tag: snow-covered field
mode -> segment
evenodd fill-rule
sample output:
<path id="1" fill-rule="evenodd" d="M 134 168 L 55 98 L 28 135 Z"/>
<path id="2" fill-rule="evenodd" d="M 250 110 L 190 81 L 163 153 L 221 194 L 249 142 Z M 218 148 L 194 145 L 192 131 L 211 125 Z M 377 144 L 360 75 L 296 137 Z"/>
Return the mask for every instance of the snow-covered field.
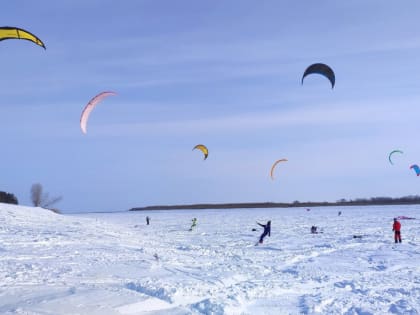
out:
<path id="1" fill-rule="evenodd" d="M 403 244 L 393 244 L 392 218 L 399 215 L 420 218 L 420 206 L 313 208 L 309 212 L 302 208 L 284 209 L 201 210 L 139 212 L 75 215 L 58 215 L 44 209 L 0 204 L 0 314 L 240 314 L 420 314 L 420 220 L 401 220 Z M 255 222 L 264 222 L 272 219 L 272 233 L 261 246 L 254 246 L 262 230 Z M 317 225 L 324 233 L 310 234 L 310 225 Z M 188 231 L 193 216 L 199 220 L 195 230 Z M 144 224 L 146 215 L 151 216 L 151 225 Z"/>

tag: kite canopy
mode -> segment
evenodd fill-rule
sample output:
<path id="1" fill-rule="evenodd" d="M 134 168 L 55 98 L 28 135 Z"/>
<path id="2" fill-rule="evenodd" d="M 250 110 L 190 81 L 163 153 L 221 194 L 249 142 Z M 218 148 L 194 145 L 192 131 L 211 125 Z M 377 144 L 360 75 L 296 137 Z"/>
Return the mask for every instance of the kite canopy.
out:
<path id="1" fill-rule="evenodd" d="M 88 133 L 87 132 L 87 124 L 89 116 L 92 111 L 101 100 L 111 95 L 116 95 L 116 93 L 111 91 L 106 91 L 100 93 L 90 100 L 86 106 L 85 107 L 81 115 L 80 124 L 81 129 L 84 134 Z"/>
<path id="2" fill-rule="evenodd" d="M 398 153 L 403 154 L 403 151 L 399 150 L 394 150 L 389 153 L 389 157 L 388 158 L 390 163 L 393 165 L 392 159 L 391 158 L 394 153 Z"/>
<path id="3" fill-rule="evenodd" d="M 206 160 L 208 156 L 208 150 L 206 146 L 201 144 L 196 145 L 193 149 L 193 150 L 198 149 L 202 151 L 204 155 L 204 160 Z"/>
<path id="4" fill-rule="evenodd" d="M 303 84 L 304 78 L 308 75 L 315 73 L 320 74 L 328 78 L 332 86 L 332 88 L 334 88 L 335 82 L 335 76 L 334 72 L 331 67 L 325 64 L 321 63 L 317 63 L 310 65 L 305 71 L 302 77 L 301 83 Z"/>
<path id="5" fill-rule="evenodd" d="M 288 161 L 287 159 L 283 158 L 284 159 L 280 159 L 275 162 L 274 163 L 271 168 L 270 173 L 271 178 L 274 179 L 274 170 L 278 163 Z"/>
<path id="6" fill-rule="evenodd" d="M 420 174 L 420 169 L 418 165 L 416 164 L 414 164 L 410 166 L 410 169 L 414 169 L 414 170 L 416 173 L 418 177 Z"/>
<path id="7" fill-rule="evenodd" d="M 412 220 L 416 219 L 414 217 L 410 217 L 406 216 L 402 215 L 404 216 L 397 216 L 396 219 L 401 220 Z"/>
<path id="8" fill-rule="evenodd" d="M 36 44 L 46 49 L 45 45 L 44 44 L 38 37 L 31 33 L 23 29 L 14 27 L 10 27 L 4 26 L 6 27 L 0 27 L 0 42 L 1 40 L 10 39 L 22 39 L 31 41 Z"/>

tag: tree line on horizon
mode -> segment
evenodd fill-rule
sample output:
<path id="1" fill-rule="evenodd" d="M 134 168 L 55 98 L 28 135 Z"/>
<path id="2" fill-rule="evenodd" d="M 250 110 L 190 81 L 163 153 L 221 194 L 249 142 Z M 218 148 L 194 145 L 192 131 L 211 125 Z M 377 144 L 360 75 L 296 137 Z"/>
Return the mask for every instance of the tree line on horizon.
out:
<path id="1" fill-rule="evenodd" d="M 407 195 L 409 196 L 398 197 L 392 198 L 394 197 L 378 197 L 364 198 L 348 199 L 348 200 L 344 198 L 340 199 L 335 202 L 331 202 L 325 201 L 321 202 L 305 201 L 307 202 L 294 201 L 290 206 L 298 206 L 300 207 L 306 205 L 376 205 L 399 204 L 420 204 L 420 195 Z"/>
<path id="2" fill-rule="evenodd" d="M 337 204 L 344 203 L 368 203 L 372 204 L 379 203 L 388 203 L 392 204 L 399 203 L 420 203 L 420 196 L 418 195 L 410 195 L 406 196 L 393 198 L 391 197 L 379 197 L 363 198 L 359 198 L 347 200 L 345 199 L 341 199 L 336 202 Z"/>
<path id="3" fill-rule="evenodd" d="M 340 199 L 335 202 L 327 202 L 329 201 L 317 202 L 307 201 L 305 202 L 295 201 L 291 203 L 273 202 L 259 202 L 237 203 L 214 203 L 174 205 L 159 205 L 140 207 L 131 208 L 130 211 L 153 210 L 166 210 L 189 209 L 221 209 L 244 208 L 276 208 L 299 207 L 328 206 L 337 206 L 366 205 L 387 205 L 410 204 L 420 204 L 420 195 L 411 195 L 397 198 L 387 197 L 382 197 L 360 198 L 346 200 L 345 198 Z"/>

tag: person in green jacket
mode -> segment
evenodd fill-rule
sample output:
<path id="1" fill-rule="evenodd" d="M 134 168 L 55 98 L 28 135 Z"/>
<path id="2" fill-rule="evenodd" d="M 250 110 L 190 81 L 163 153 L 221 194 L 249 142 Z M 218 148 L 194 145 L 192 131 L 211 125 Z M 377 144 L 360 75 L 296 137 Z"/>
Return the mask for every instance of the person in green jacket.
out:
<path id="1" fill-rule="evenodd" d="M 195 227 L 197 223 L 197 219 L 195 218 L 192 219 L 192 224 L 190 228 L 190 231 L 192 231 L 194 227 Z"/>

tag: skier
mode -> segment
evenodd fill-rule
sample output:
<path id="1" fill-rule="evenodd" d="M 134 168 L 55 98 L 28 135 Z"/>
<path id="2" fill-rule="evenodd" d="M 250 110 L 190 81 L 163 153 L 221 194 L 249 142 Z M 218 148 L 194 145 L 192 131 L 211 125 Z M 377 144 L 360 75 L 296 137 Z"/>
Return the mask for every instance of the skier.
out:
<path id="1" fill-rule="evenodd" d="M 401 233 L 400 231 L 401 227 L 401 223 L 396 219 L 398 218 L 394 218 L 393 228 L 394 234 L 395 243 L 401 243 Z"/>
<path id="2" fill-rule="evenodd" d="M 197 219 L 195 218 L 192 219 L 192 224 L 189 230 L 190 231 L 192 231 L 194 227 L 195 227 L 197 223 Z"/>
<path id="3" fill-rule="evenodd" d="M 146 218 L 146 222 L 148 226 L 150 223 L 150 219 L 148 215 Z"/>
<path id="4" fill-rule="evenodd" d="M 264 237 L 268 234 L 269 238 L 271 235 L 271 221 L 268 221 L 266 225 L 261 224 L 257 222 L 257 224 L 264 228 L 264 230 L 260 237 L 259 241 L 259 244 L 262 244 L 263 242 Z M 258 243 L 256 244 L 257 246 L 258 244 Z"/>

